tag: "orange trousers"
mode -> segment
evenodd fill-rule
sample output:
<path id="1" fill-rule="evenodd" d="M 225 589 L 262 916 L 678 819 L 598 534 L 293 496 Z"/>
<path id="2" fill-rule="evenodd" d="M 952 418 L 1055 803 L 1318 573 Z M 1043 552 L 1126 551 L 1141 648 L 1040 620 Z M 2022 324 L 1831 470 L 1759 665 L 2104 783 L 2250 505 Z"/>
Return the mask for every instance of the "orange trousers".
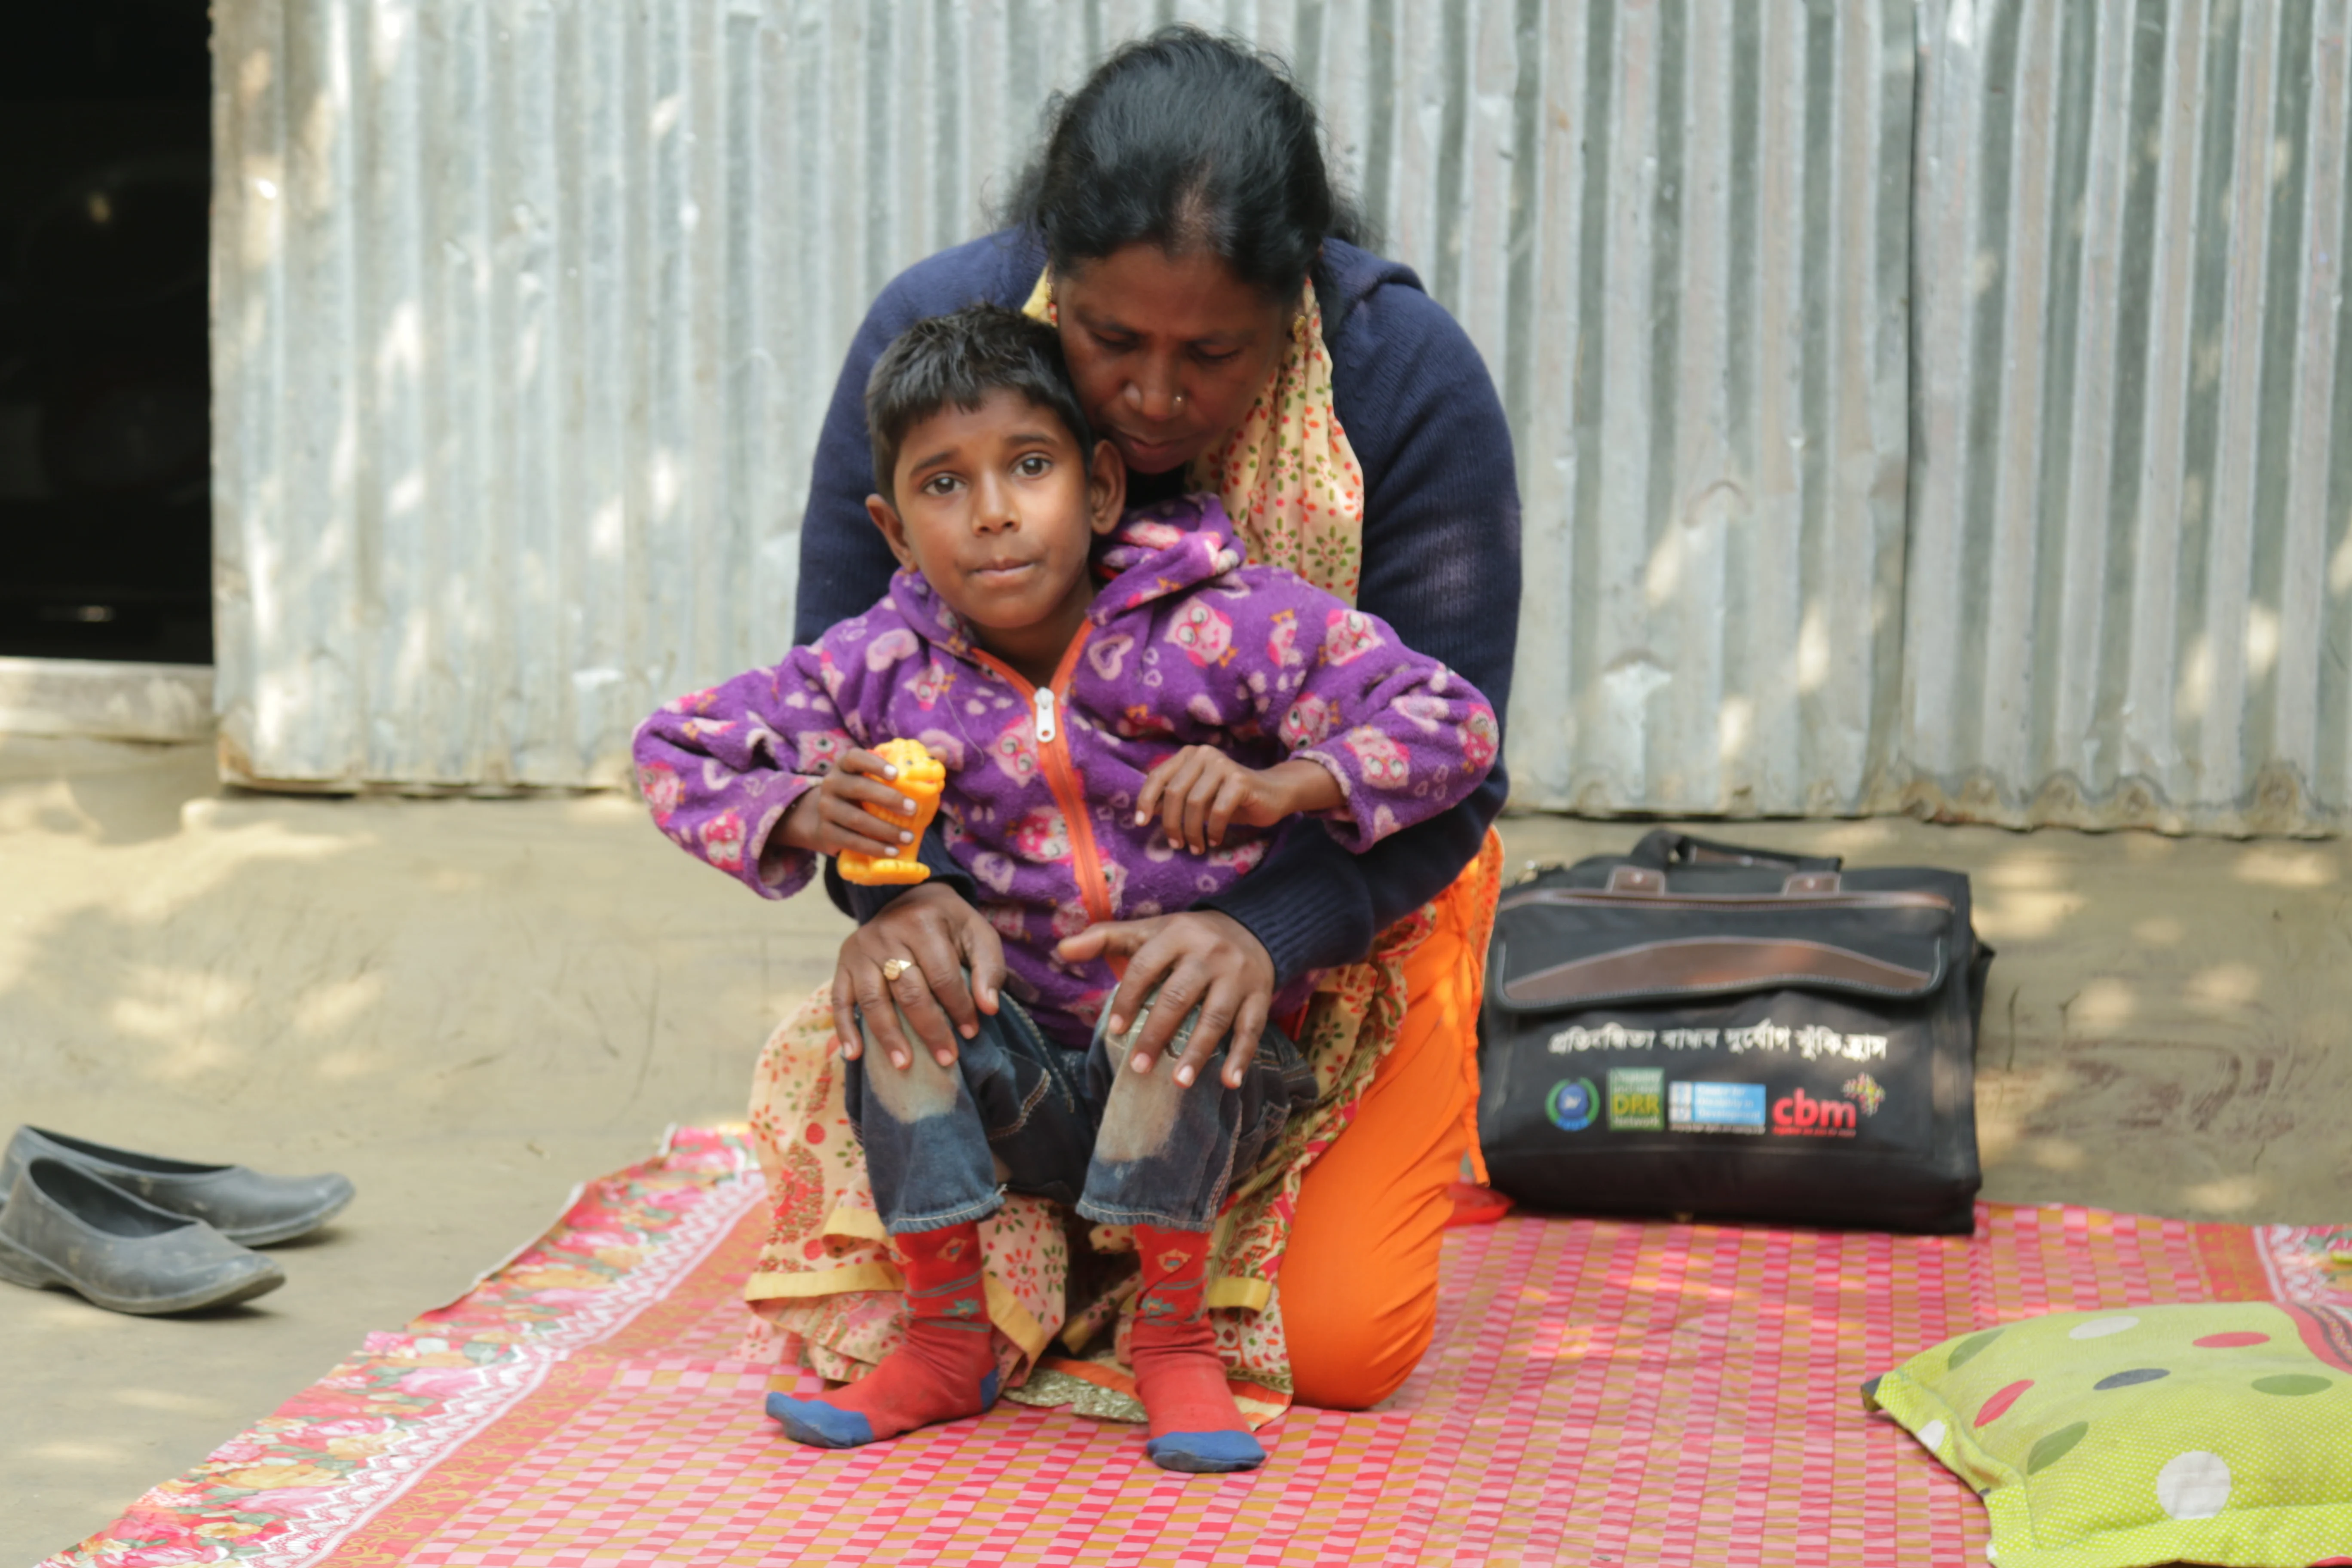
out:
<path id="1" fill-rule="evenodd" d="M 1475 1032 L 1493 895 L 1491 876 L 1476 863 L 1437 903 L 1437 926 L 1405 964 L 1408 1006 L 1399 1037 L 1374 1073 L 1352 1121 L 1305 1175 L 1277 1284 L 1298 1403 L 1340 1410 L 1362 1410 L 1401 1386 L 1431 1342 L 1435 1321 L 1440 1244 L 1453 1207 L 1448 1192 L 1472 1143 L 1475 1092 Z"/>

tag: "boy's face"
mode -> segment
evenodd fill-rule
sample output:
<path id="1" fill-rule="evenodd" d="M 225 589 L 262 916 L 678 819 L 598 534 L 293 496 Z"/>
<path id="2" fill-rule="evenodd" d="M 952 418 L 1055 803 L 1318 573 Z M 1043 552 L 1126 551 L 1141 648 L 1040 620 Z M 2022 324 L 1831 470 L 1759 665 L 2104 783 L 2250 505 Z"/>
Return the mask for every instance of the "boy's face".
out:
<path id="1" fill-rule="evenodd" d="M 1056 414 L 1008 389 L 992 391 L 976 411 L 950 405 L 909 428 L 901 443 L 893 477 L 896 506 L 877 494 L 868 498 L 868 510 L 901 564 L 914 566 L 989 649 L 1019 668 L 1044 654 L 1047 669 L 1074 635 L 1095 590 L 1087 567 L 1093 538 L 1115 527 L 1123 506 L 1125 475 L 1115 448 L 1104 442 L 1087 455 Z"/>

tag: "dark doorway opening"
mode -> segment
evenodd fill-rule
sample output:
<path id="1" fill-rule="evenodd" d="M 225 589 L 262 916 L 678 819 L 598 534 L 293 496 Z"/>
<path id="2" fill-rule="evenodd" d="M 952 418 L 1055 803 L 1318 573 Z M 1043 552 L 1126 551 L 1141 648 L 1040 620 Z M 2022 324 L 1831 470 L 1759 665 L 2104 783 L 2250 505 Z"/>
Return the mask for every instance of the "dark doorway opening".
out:
<path id="1" fill-rule="evenodd" d="M 0 656 L 210 663 L 207 227 L 210 182 L 209 29 L 204 0 L 74 0 L 14 8 L 0 53 Z"/>

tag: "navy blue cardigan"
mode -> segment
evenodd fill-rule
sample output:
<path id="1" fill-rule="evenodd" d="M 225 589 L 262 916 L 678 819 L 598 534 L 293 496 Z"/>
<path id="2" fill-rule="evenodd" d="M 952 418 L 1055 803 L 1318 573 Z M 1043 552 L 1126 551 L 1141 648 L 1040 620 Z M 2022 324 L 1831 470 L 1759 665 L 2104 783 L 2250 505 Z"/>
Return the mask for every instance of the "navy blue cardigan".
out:
<path id="1" fill-rule="evenodd" d="M 1363 468 L 1367 489 L 1359 605 L 1390 622 L 1407 645 L 1456 669 L 1506 712 L 1512 673 L 1520 590 L 1520 511 L 1510 436 L 1490 375 L 1459 324 L 1426 294 L 1412 269 L 1336 240 L 1328 242 L 1318 279 L 1339 419 Z M 1018 306 L 1029 297 L 1045 262 L 1034 237 L 1007 230 L 945 250 L 907 269 L 881 291 L 852 343 L 820 437 L 802 535 L 795 642 L 812 644 L 828 626 L 866 611 L 884 594 L 896 563 L 864 508 L 874 483 L 862 397 L 871 367 L 884 347 L 912 321 L 980 301 Z M 1471 859 L 1508 791 L 1500 762 L 1482 788 L 1462 805 L 1353 855 L 1323 831 L 1293 832 L 1257 872 L 1206 903 L 1241 921 L 1265 946 L 1282 984 L 1303 972 L 1361 960 L 1379 931 L 1441 892 Z M 1151 500 L 1176 478 L 1133 478 L 1134 500 Z M 845 905 L 864 917 L 887 899 L 859 889 Z M 952 874 L 943 852 L 932 845 L 924 858 Z"/>

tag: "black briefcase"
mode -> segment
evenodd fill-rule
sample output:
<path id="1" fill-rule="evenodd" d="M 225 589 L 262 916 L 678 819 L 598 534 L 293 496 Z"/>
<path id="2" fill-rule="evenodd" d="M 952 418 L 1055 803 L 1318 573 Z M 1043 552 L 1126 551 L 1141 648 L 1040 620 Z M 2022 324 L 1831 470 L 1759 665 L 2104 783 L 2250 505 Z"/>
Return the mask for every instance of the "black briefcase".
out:
<path id="1" fill-rule="evenodd" d="M 1973 1111 L 1973 1050 L 1990 950 L 1974 939 L 1966 875 L 1927 868 L 1844 869 L 1838 859 L 1787 857 L 1655 831 L 1627 855 L 1591 858 L 1505 889 L 1498 907 L 1481 1021 L 1480 1141 L 1495 1187 L 1531 1205 L 1575 1214 L 1692 1216 L 1936 1233 L 1969 1231 L 1979 1178 Z"/>

